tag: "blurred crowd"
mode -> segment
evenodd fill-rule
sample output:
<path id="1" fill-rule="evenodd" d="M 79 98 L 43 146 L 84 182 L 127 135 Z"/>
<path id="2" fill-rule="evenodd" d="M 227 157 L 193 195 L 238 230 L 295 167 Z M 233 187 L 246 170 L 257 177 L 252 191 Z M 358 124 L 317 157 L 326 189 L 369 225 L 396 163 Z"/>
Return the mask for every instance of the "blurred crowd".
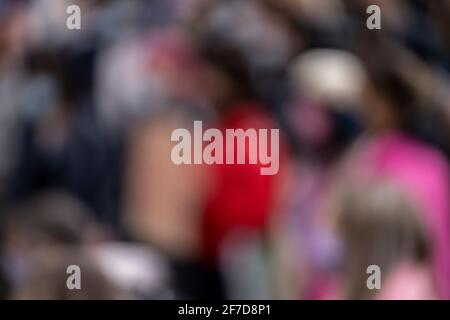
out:
<path id="1" fill-rule="evenodd" d="M 450 0 L 0 0 L 0 299 L 430 299 L 450 299 Z M 260 176 L 259 164 L 174 165 L 170 160 L 172 131 L 177 128 L 192 128 L 194 119 L 214 128 L 280 128 L 280 172 L 273 176 Z M 66 29 L 67 7 L 73 3 L 81 7 L 81 30 Z M 382 30 L 369 30 L 366 26 L 368 5 L 380 5 Z M 68 265 L 80 266 L 82 290 L 67 290 Z M 375 265 L 381 269 L 381 290 L 369 290 L 367 267 Z"/>

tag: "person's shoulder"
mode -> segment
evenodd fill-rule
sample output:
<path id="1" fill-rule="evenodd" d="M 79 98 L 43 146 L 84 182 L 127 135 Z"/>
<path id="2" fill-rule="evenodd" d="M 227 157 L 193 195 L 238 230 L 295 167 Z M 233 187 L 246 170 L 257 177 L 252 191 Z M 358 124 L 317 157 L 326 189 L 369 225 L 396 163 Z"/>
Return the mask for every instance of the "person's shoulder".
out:
<path id="1" fill-rule="evenodd" d="M 422 164 L 426 165 L 434 170 L 439 172 L 439 174 L 449 174 L 449 163 L 447 158 L 443 152 L 437 147 L 431 144 L 413 137 L 409 137 L 406 145 L 409 152 L 409 157 L 413 160 L 421 163 Z"/>

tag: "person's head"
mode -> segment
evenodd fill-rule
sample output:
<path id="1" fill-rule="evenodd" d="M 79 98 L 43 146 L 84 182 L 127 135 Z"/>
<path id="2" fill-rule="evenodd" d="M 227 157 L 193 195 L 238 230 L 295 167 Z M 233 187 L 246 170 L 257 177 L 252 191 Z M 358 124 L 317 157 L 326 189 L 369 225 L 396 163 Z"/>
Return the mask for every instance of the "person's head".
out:
<path id="1" fill-rule="evenodd" d="M 393 72 L 389 71 L 387 72 L 381 72 L 373 76 L 371 85 L 369 85 L 366 92 L 367 96 L 367 107 L 366 120 L 370 129 L 377 131 L 395 128 L 403 128 L 407 125 L 407 121 L 413 108 L 414 98 L 412 90 L 406 82 L 398 75 Z"/>
<path id="2" fill-rule="evenodd" d="M 290 66 L 290 83 L 293 108 L 286 108 L 288 121 L 292 127 L 297 139 L 303 150 L 315 154 L 322 154 L 326 159 L 331 159 L 330 155 L 338 155 L 359 133 L 359 108 L 361 104 L 362 91 L 366 82 L 367 75 L 365 67 L 361 60 L 354 54 L 348 51 L 333 49 L 312 49 L 304 52 L 297 57 Z"/>
<path id="3" fill-rule="evenodd" d="M 3 61 L 7 61 L 9 60 L 3 58 L 9 58 L 22 52 L 26 37 L 26 18 L 25 1 L 21 0 L 2 0 L 0 3 L 0 66 Z"/>
<path id="4" fill-rule="evenodd" d="M 410 122 L 413 115 L 417 110 L 420 99 L 412 80 L 407 78 L 404 73 L 399 67 L 401 60 L 405 58 L 402 52 L 383 43 L 380 43 L 380 50 L 384 50 L 387 52 L 378 54 L 372 57 L 370 56 L 365 57 L 368 71 L 368 80 L 362 95 L 362 99 L 365 106 L 363 113 L 365 119 L 366 125 L 370 131 L 377 132 L 393 129 L 407 129 L 411 124 Z"/>
<path id="5" fill-rule="evenodd" d="M 94 244 L 106 238 L 101 228 L 90 216 L 89 210 L 81 203 L 72 197 L 61 192 L 49 191 L 5 209 L 1 217 L 1 243 L 2 265 L 7 283 L 11 288 L 15 288 L 34 269 L 34 265 L 29 262 L 30 258 L 41 252 L 46 252 L 62 246 L 75 249 L 84 247 L 89 244 Z"/>
<path id="6" fill-rule="evenodd" d="M 43 300 L 108 300 L 125 298 L 124 293 L 114 285 L 112 281 L 103 273 L 100 267 L 91 256 L 81 250 L 64 247 L 57 248 L 48 248 L 42 249 L 30 256 L 27 260 L 30 266 L 29 271 L 23 278 L 13 289 L 10 298 L 22 300 L 36 299 Z M 77 272 L 79 275 L 77 279 Z"/>
<path id="7" fill-rule="evenodd" d="M 7 246 L 11 245 L 17 248 L 18 247 L 28 248 L 51 245 L 67 245 L 76 246 L 101 239 L 103 235 L 101 228 L 91 216 L 90 210 L 80 202 L 71 196 L 62 192 L 52 191 L 47 191 L 28 200 L 8 210 L 4 215 L 3 228 L 4 239 Z"/>
<path id="8" fill-rule="evenodd" d="M 392 184 L 383 182 L 378 182 L 345 191 L 339 199 L 337 208 L 337 226 L 347 254 L 344 263 L 344 294 L 346 298 L 354 299 L 371 298 L 375 292 L 367 288 L 367 268 L 371 265 L 376 265 L 380 267 L 382 274 L 382 281 L 395 267 L 404 262 L 420 264 L 427 263 L 430 253 L 430 245 L 426 227 L 419 214 L 411 198 L 398 187 Z"/>
<path id="9" fill-rule="evenodd" d="M 241 51 L 231 44 L 224 43 L 219 40 L 214 40 L 205 41 L 202 50 L 202 54 L 207 66 L 205 69 L 205 85 L 210 96 L 210 99 L 219 112 L 226 111 L 229 107 L 242 100 L 250 100 L 254 98 L 256 94 L 249 65 Z"/>
<path id="10" fill-rule="evenodd" d="M 2 247 L 7 269 L 13 270 L 11 281 L 14 282 L 19 275 L 24 260 L 31 254 L 41 248 L 62 246 L 81 247 L 90 243 L 95 243 L 107 238 L 101 227 L 91 218 L 89 210 L 80 202 L 68 195 L 57 192 L 48 192 L 36 196 L 28 200 L 6 209 L 2 216 L 1 227 Z"/>

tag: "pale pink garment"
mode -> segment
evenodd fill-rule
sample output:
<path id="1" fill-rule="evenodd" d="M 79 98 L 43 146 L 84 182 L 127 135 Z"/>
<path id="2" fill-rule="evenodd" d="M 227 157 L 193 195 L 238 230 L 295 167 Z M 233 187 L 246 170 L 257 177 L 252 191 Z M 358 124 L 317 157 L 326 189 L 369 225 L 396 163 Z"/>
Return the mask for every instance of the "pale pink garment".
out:
<path id="1" fill-rule="evenodd" d="M 433 240 L 433 268 L 441 298 L 450 299 L 450 224 L 449 216 L 450 212 L 449 197 L 450 192 L 449 183 L 449 166 L 447 160 L 438 150 L 407 135 L 398 131 L 391 132 L 364 140 L 356 147 L 356 152 L 351 156 L 349 161 L 351 173 L 358 178 L 369 179 L 373 178 L 389 180 L 403 187 L 424 215 L 424 220 L 428 227 Z"/>
<path id="2" fill-rule="evenodd" d="M 438 298 L 434 283 L 430 271 L 427 267 L 410 263 L 404 263 L 391 272 L 383 282 L 382 287 L 379 293 L 376 297 L 377 300 L 434 300 Z"/>
<path id="3" fill-rule="evenodd" d="M 382 280 L 382 284 L 380 289 L 374 289 L 374 300 L 433 300 L 440 299 L 436 289 L 436 285 L 429 267 L 409 262 L 401 263 L 387 274 L 381 274 Z M 324 296 L 320 299 L 329 300 L 340 300 L 344 299 L 343 292 L 343 284 L 339 281 L 337 281 L 324 290 Z"/>

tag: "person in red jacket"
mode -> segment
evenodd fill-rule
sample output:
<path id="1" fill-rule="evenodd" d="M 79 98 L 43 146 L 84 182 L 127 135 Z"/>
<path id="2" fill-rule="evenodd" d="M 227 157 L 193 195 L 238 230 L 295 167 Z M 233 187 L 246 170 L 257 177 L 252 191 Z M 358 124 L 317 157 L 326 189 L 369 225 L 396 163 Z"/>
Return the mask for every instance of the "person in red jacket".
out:
<path id="1" fill-rule="evenodd" d="M 248 164 L 250 149 L 247 142 L 244 151 L 246 159 L 245 164 L 237 164 L 236 158 L 238 145 L 235 143 L 234 164 L 213 164 L 211 168 L 212 184 L 203 214 L 202 241 L 203 257 L 209 262 L 214 264 L 218 263 L 224 243 L 237 232 L 254 233 L 258 234 L 264 231 L 268 224 L 276 197 L 277 183 L 282 168 L 274 175 L 261 175 L 260 169 L 265 166 L 259 161 L 255 164 Z M 271 129 L 276 128 L 276 123 L 254 95 L 247 67 L 240 58 L 239 54 L 228 48 L 215 48 L 207 52 L 207 60 L 211 63 L 215 79 L 208 82 L 215 87 L 210 91 L 216 93 L 214 99 L 219 118 L 216 127 L 220 129 L 225 137 L 226 129 L 256 129 Z M 268 149 L 270 155 L 272 150 L 269 144 Z M 224 155 L 227 150 L 224 146 Z M 279 154 L 283 153 L 282 147 Z M 284 156 L 280 156 L 281 161 Z"/>

